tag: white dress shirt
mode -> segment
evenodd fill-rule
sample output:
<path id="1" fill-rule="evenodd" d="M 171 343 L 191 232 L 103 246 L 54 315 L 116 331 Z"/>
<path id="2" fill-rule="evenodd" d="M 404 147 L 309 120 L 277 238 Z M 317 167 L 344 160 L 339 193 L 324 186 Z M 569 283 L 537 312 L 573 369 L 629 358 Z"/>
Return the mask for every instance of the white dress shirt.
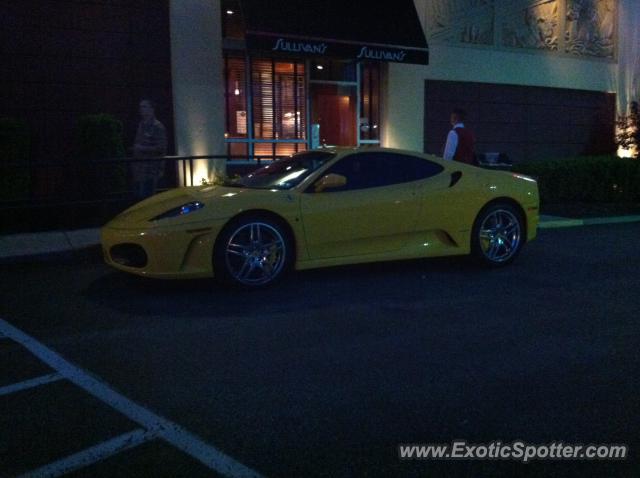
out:
<path id="1" fill-rule="evenodd" d="M 455 130 L 457 128 L 464 128 L 464 123 L 458 123 L 453 126 L 453 128 L 448 134 L 446 143 L 443 155 L 443 159 L 448 160 L 453 160 L 457 149 L 458 143 L 458 135 Z"/>

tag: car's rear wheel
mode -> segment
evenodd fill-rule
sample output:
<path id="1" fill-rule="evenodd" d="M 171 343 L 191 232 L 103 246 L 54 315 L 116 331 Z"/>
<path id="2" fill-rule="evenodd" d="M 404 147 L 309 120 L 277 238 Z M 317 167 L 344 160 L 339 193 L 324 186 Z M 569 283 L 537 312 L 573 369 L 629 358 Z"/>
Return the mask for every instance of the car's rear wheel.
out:
<path id="1" fill-rule="evenodd" d="M 229 224 L 223 231 L 217 241 L 214 253 L 214 273 L 216 277 L 224 282 L 247 287 L 256 287 L 265 286 L 274 282 L 281 277 L 288 267 L 291 260 L 292 253 L 290 245 L 291 242 L 286 230 L 279 222 L 270 218 L 255 216 L 257 217 L 242 217 Z"/>
<path id="2" fill-rule="evenodd" d="M 512 263 L 523 247 L 525 239 L 525 224 L 521 213 L 513 205 L 506 203 L 497 203 L 488 206 L 482 210 L 475 221 L 472 233 L 471 251 L 474 258 L 481 264 L 492 267 L 499 267 Z"/>

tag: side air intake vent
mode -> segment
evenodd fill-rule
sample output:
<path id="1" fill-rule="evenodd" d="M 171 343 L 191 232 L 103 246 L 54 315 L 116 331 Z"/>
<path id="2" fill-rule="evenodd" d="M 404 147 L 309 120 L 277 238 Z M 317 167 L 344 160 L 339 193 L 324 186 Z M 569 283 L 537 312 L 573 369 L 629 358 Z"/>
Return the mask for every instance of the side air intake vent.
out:
<path id="1" fill-rule="evenodd" d="M 449 187 L 453 187 L 461 178 L 462 177 L 462 173 L 461 171 L 457 171 L 451 174 L 451 179 Z"/>

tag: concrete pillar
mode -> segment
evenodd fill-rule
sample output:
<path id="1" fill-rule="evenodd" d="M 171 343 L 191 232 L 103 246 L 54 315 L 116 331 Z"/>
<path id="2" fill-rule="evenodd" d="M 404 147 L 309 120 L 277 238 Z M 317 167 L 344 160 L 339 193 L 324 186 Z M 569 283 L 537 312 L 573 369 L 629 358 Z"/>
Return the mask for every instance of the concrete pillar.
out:
<path id="1" fill-rule="evenodd" d="M 381 145 L 385 147 L 404 149 L 422 152 L 424 148 L 424 84 L 428 67 L 421 65 L 416 65 L 389 63 L 386 69 L 385 81 L 383 87 L 383 100 L 382 104 L 383 126 Z M 423 29 L 426 29 L 426 0 L 414 0 L 414 4 Z"/>
<path id="2" fill-rule="evenodd" d="M 211 0 L 170 0 L 170 18 L 172 73 L 175 133 L 175 142 L 178 155 L 213 155 L 226 153 L 224 138 L 225 126 L 223 60 L 220 2 Z M 208 161 L 202 160 L 194 164 L 194 185 L 200 184 L 202 179 L 211 180 L 216 176 L 223 175 L 225 170 L 225 160 Z"/>
<path id="3" fill-rule="evenodd" d="M 424 147 L 424 97 L 425 67 L 421 65 L 414 65 L 394 63 L 389 62 L 383 90 L 383 123 L 382 146 L 422 152 Z"/>

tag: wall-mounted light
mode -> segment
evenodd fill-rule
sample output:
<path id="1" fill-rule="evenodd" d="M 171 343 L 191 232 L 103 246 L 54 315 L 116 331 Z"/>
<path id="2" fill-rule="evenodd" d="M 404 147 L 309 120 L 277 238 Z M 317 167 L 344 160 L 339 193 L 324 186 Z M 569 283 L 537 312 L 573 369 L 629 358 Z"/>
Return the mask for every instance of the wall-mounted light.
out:
<path id="1" fill-rule="evenodd" d="M 322 70 L 324 69 L 323 65 L 319 64 L 317 64 L 316 67 L 318 70 Z"/>
<path id="2" fill-rule="evenodd" d="M 234 13 L 234 11 L 229 9 L 230 10 L 226 10 L 227 15 L 233 15 Z"/>
<path id="3" fill-rule="evenodd" d="M 237 80 L 235 83 L 235 87 L 234 94 L 235 96 L 239 96 L 240 94 L 239 84 Z"/>

